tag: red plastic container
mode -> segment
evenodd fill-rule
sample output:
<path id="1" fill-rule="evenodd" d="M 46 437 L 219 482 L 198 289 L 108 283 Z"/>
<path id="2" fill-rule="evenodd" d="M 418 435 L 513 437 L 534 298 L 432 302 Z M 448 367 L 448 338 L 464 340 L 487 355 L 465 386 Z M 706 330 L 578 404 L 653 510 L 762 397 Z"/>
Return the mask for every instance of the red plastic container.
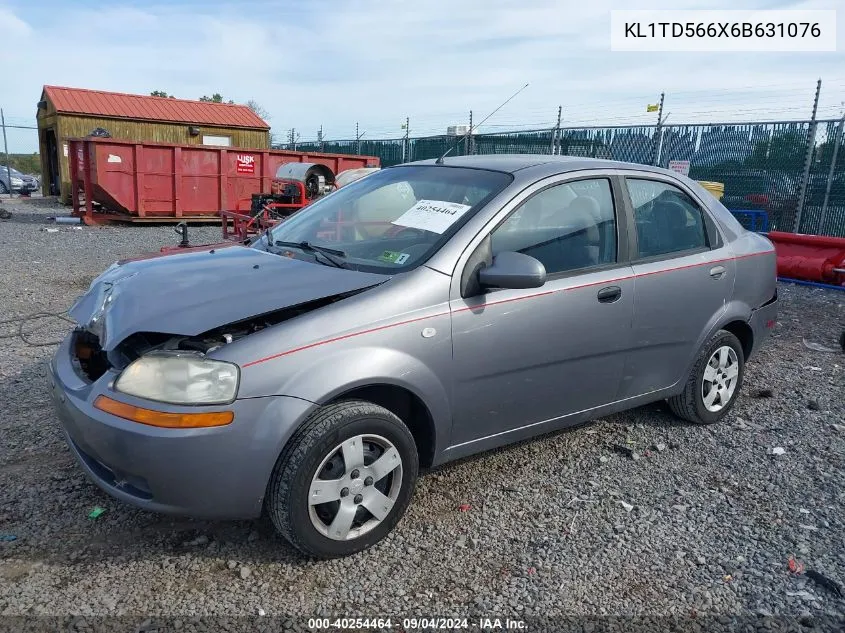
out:
<path id="1" fill-rule="evenodd" d="M 220 217 L 221 211 L 235 211 L 240 200 L 249 199 L 253 193 L 269 192 L 271 183 L 279 166 L 291 162 L 319 163 L 328 166 L 335 175 L 348 169 L 381 166 L 378 157 L 347 155 L 155 143 L 143 143 L 107 138 L 68 139 L 72 193 L 73 214 L 82 217 L 86 224 L 117 220 L 128 221 L 208 221 Z"/>

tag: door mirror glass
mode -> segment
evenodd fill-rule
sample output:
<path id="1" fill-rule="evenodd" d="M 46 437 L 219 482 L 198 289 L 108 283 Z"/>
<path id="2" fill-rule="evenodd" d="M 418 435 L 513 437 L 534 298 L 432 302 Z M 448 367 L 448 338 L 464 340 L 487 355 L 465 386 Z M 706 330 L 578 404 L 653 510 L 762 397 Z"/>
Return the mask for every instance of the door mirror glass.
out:
<path id="1" fill-rule="evenodd" d="M 505 250 L 494 257 L 492 265 L 479 270 L 479 281 L 482 287 L 493 288 L 518 289 L 535 288 L 543 286 L 546 280 L 546 271 L 544 266 L 539 260 L 524 254 Z"/>

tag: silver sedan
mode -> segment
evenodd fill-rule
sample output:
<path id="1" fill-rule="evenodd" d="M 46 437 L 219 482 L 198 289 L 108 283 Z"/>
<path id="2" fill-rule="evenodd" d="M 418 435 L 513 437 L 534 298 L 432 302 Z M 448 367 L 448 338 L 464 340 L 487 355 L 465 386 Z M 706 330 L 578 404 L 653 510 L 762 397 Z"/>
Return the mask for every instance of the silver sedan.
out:
<path id="1" fill-rule="evenodd" d="M 737 400 L 745 366 L 776 323 L 776 255 L 768 239 L 745 230 L 715 198 L 693 181 L 672 172 L 640 165 L 564 157 L 520 155 L 460 157 L 389 167 L 343 187 L 310 205 L 250 243 L 119 262 L 98 277 L 70 311 L 79 324 L 51 361 L 51 381 L 56 404 L 71 450 L 88 476 L 109 494 L 145 509 L 202 517 L 249 518 L 267 512 L 280 533 L 307 555 L 327 558 L 352 554 L 380 541 L 398 524 L 410 502 L 419 470 L 661 399 L 682 419 L 705 425 L 723 419 Z"/>

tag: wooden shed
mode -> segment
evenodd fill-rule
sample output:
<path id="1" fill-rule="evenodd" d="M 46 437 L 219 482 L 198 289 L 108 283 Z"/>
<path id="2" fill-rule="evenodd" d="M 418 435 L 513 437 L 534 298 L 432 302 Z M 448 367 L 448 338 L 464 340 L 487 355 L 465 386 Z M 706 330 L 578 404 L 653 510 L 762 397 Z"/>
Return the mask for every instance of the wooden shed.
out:
<path id="1" fill-rule="evenodd" d="M 258 149 L 268 149 L 270 145 L 269 125 L 247 106 L 110 92 L 53 86 L 44 86 L 37 113 L 42 174 L 42 191 L 44 195 L 59 195 L 65 203 L 70 200 L 70 186 L 67 139 L 89 136 L 97 127 L 106 130 L 112 138 L 131 141 L 222 146 Z"/>

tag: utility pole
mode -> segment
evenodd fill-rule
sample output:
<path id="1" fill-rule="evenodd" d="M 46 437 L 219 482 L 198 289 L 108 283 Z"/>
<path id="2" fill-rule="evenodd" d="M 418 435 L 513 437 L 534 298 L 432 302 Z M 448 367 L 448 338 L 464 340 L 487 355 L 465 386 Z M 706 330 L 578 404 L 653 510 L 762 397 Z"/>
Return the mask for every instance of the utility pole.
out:
<path id="1" fill-rule="evenodd" d="M 473 119 L 473 114 L 471 109 L 469 112 L 469 126 L 468 131 L 464 139 L 464 155 L 470 155 L 470 139 L 472 135 Z"/>
<path id="2" fill-rule="evenodd" d="M 402 143 L 402 163 L 408 163 L 411 159 L 411 121 L 410 117 L 405 117 L 405 137 Z"/>
<path id="3" fill-rule="evenodd" d="M 320 151 L 323 152 L 324 150 L 323 129 L 322 125 L 321 125 L 318 131 L 318 140 L 320 148 Z"/>
<path id="4" fill-rule="evenodd" d="M 815 141 L 817 126 L 816 118 L 822 80 L 818 78 L 811 118 L 808 130 L 803 176 L 800 186 L 798 206 L 795 217 L 793 228 L 793 233 L 799 233 L 802 216 L 806 197 Z"/>
<path id="5" fill-rule="evenodd" d="M 663 120 L 662 116 L 663 112 L 665 93 L 661 92 L 658 110 L 657 125 L 656 127 L 653 145 L 654 147 L 652 164 L 656 166 L 659 160 L 659 144 L 662 131 L 662 126 Z"/>
<path id="6" fill-rule="evenodd" d="M 560 131 L 561 122 L 562 116 L 562 106 L 559 106 L 556 126 L 553 131 L 550 146 L 550 154 L 554 155 L 558 153 L 558 138 Z"/>
<path id="7" fill-rule="evenodd" d="M 824 227 L 832 184 L 834 177 L 839 147 L 842 140 L 843 126 L 845 123 L 845 111 L 838 124 L 834 139 L 834 144 L 831 162 L 829 170 L 820 218 L 817 234 L 824 235 Z"/>
<path id="8" fill-rule="evenodd" d="M 356 154 L 361 155 L 361 139 L 366 132 L 361 132 L 359 135 L 359 125 L 356 121 Z"/>
<path id="9" fill-rule="evenodd" d="M 657 149 L 657 159 L 655 164 L 658 165 L 661 163 L 662 157 L 662 149 L 664 144 L 665 128 L 665 123 L 671 114 L 670 111 L 662 120 L 660 126 L 660 130 Z"/>
<path id="10" fill-rule="evenodd" d="M 6 141 L 6 117 L 3 113 L 3 109 L 0 107 L 0 125 L 3 129 L 3 152 L 6 156 L 6 176 L 9 180 L 9 197 L 12 198 L 12 161 L 9 160 L 9 145 Z"/>
<path id="11" fill-rule="evenodd" d="M 2 109 L 0 109 L 0 127 L 2 127 L 4 147 L 4 151 L 6 162 L 6 169 L 9 186 L 8 187 L 8 192 L 11 199 L 12 196 L 11 173 L 10 159 L 9 158 L 7 140 L 6 130 L 4 114 Z"/>

